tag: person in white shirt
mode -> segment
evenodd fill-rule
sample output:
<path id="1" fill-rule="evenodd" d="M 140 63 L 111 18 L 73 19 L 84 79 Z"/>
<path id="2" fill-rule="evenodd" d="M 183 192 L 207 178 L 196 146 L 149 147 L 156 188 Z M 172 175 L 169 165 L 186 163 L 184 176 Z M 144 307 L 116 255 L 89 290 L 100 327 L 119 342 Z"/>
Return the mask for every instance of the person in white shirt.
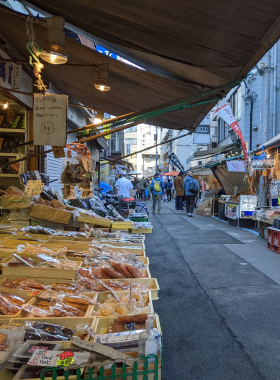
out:
<path id="1" fill-rule="evenodd" d="M 132 184 L 127 178 L 120 176 L 116 182 L 115 185 L 116 189 L 116 193 L 124 197 L 128 197 L 132 196 L 133 186 Z"/>

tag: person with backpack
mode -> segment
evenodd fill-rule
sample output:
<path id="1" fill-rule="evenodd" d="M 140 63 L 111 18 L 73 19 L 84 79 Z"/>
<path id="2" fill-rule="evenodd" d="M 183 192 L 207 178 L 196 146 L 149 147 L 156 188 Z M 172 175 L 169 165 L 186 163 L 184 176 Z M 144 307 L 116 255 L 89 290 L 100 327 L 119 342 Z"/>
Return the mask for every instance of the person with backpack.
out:
<path id="1" fill-rule="evenodd" d="M 193 177 L 193 173 L 189 172 L 184 180 L 183 184 L 183 188 L 185 192 L 186 204 L 186 210 L 188 217 L 192 217 L 193 212 L 195 204 L 195 200 L 198 192 L 199 187 L 198 183 Z"/>
<path id="2" fill-rule="evenodd" d="M 153 201 L 152 212 L 155 212 L 156 204 L 158 201 L 158 213 L 160 213 L 161 209 L 161 197 L 163 193 L 164 186 L 164 182 L 162 180 L 159 175 L 159 173 L 155 173 L 154 179 L 152 181 L 150 187 L 152 194 Z"/>

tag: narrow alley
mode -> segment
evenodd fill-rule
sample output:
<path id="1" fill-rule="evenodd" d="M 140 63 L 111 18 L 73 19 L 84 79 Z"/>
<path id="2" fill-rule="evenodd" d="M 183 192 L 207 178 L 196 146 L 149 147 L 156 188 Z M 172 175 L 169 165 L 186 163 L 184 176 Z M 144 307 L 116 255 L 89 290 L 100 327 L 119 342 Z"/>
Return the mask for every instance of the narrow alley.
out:
<path id="1" fill-rule="evenodd" d="M 151 274 L 158 279 L 160 287 L 159 300 L 155 301 L 155 308 L 159 314 L 163 333 L 163 380 L 221 380 L 280 379 L 279 366 L 280 333 L 279 326 L 280 304 L 280 257 L 266 248 L 266 241 L 251 232 L 231 226 L 211 217 L 196 216 L 189 218 L 184 211 L 174 211 L 174 202 L 168 203 L 163 202 L 161 214 L 151 214 L 150 219 L 154 227 L 152 235 L 146 235 L 147 253 L 150 259 Z"/>

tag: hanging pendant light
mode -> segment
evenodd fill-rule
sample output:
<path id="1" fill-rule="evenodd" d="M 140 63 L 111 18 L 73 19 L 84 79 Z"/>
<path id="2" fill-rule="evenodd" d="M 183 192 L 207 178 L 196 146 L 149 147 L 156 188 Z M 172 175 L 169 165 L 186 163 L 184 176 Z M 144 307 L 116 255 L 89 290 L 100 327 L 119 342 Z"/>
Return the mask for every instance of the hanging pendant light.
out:
<path id="1" fill-rule="evenodd" d="M 65 21 L 63 17 L 54 16 L 54 17 L 43 19 L 47 27 L 47 38 L 44 47 L 40 50 L 39 54 L 42 59 L 47 62 L 51 64 L 62 64 L 67 63 L 68 55 L 65 49 L 65 38 L 64 25 Z"/>
<path id="2" fill-rule="evenodd" d="M 94 85 L 96 89 L 100 90 L 101 91 L 109 91 L 110 89 L 110 85 L 108 81 L 109 72 L 108 71 L 108 64 L 100 64 L 97 69 L 98 71 L 98 77 Z"/>
<path id="3" fill-rule="evenodd" d="M 102 122 L 104 117 L 104 110 L 98 110 L 95 115 L 94 122 L 94 124 L 97 124 Z"/>
<path id="4" fill-rule="evenodd" d="M 9 105 L 9 103 L 7 102 L 3 102 L 5 103 L 1 103 L 1 106 L 3 110 L 4 110 L 8 109 Z"/>

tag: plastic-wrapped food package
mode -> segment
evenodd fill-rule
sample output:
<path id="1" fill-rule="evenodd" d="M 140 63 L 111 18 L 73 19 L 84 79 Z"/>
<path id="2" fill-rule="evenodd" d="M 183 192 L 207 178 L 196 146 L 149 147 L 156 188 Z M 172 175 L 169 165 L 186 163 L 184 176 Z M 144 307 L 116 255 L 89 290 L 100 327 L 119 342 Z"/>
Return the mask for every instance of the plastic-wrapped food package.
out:
<path id="1" fill-rule="evenodd" d="M 65 338 L 61 340 L 67 340 L 71 339 L 75 332 L 74 330 L 68 327 L 57 325 L 51 324 L 51 323 L 35 321 L 27 321 L 25 322 L 27 330 L 28 329 L 32 329 L 49 334 L 51 336 L 56 336 Z"/>
<path id="2" fill-rule="evenodd" d="M 107 265 L 103 264 L 102 264 L 101 268 L 102 278 L 106 278 L 106 276 L 110 276 L 108 277 L 116 279 L 121 278 L 125 278 L 125 276 L 121 273 L 115 269 Z"/>
<path id="3" fill-rule="evenodd" d="M 3 287 L 7 288 L 25 290 L 45 290 L 49 289 L 49 286 L 42 283 L 36 280 L 25 278 L 18 278 L 20 279 L 11 280 L 7 279 L 2 285 Z"/>
<path id="4" fill-rule="evenodd" d="M 131 274 L 134 278 L 147 278 L 147 276 L 144 271 L 141 270 L 129 264 L 126 264 L 126 267 Z"/>
<path id="5" fill-rule="evenodd" d="M 8 295 L 4 293 L 0 293 L 0 314 L 3 315 L 14 315 L 18 313 L 21 309 L 21 305 L 25 303 L 25 300 L 21 299 L 19 299 L 23 301 L 22 302 L 17 299 L 12 298 L 12 295 Z"/>
<path id="6" fill-rule="evenodd" d="M 125 218 L 121 216 L 114 206 L 109 204 L 108 206 L 107 204 L 107 207 L 111 212 L 113 215 L 115 220 L 118 221 L 125 221 Z"/>
<path id="7" fill-rule="evenodd" d="M 133 277 L 130 273 L 126 267 L 126 265 L 119 262 L 113 261 L 111 261 L 111 264 L 114 268 L 125 276 L 125 278 L 131 278 Z"/>

